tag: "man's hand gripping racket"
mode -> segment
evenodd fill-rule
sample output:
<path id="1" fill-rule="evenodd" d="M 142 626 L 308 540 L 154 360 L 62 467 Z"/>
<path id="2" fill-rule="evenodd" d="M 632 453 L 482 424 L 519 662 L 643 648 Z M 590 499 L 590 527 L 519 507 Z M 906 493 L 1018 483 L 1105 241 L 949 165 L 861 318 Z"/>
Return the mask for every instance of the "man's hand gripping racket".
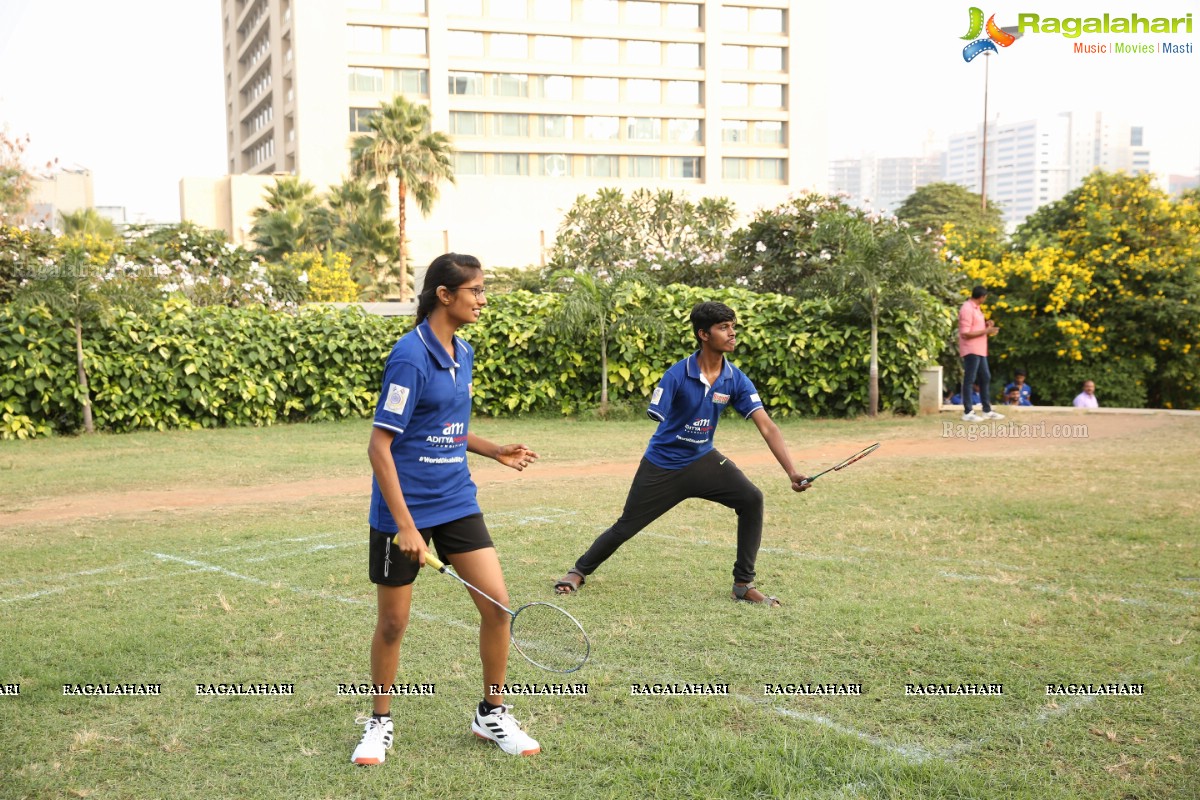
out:
<path id="1" fill-rule="evenodd" d="M 809 485 L 819 477 L 833 471 L 838 471 L 860 460 L 875 451 L 880 447 L 880 443 L 874 443 L 853 455 L 835 465 L 807 478 L 801 485 Z"/>
<path id="2" fill-rule="evenodd" d="M 585 664 L 590 654 L 590 642 L 580 623 L 566 611 L 552 604 L 541 602 L 527 603 L 514 611 L 463 579 L 428 551 L 425 554 L 425 564 L 457 580 L 470 590 L 485 598 L 508 613 L 512 617 L 510 628 L 512 642 L 517 651 L 533 665 L 548 671 L 562 673 L 575 672 Z"/>

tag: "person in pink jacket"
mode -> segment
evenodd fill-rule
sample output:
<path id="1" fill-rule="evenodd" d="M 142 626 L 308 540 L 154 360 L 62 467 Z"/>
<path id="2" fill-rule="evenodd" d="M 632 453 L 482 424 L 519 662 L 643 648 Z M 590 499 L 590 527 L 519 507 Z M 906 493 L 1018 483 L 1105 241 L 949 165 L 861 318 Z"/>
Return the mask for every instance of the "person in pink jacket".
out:
<path id="1" fill-rule="evenodd" d="M 970 299 L 963 303 L 959 312 L 958 336 L 959 350 L 963 365 L 962 397 L 964 404 L 963 421 L 1003 420 L 1005 416 L 992 410 L 990 399 L 990 382 L 991 376 L 987 358 L 987 338 L 994 335 L 999 329 L 984 317 L 981 307 L 988 294 L 986 288 L 981 285 L 973 288 Z M 983 412 L 982 416 L 975 414 L 970 400 L 972 396 L 970 389 L 976 382 L 979 386 L 979 395 Z"/>

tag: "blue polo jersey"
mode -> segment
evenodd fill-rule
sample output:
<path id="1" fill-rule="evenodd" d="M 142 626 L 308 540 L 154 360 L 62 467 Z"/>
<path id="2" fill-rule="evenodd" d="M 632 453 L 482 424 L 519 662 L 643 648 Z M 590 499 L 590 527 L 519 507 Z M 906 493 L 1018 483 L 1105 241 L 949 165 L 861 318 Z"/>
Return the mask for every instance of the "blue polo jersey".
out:
<path id="1" fill-rule="evenodd" d="M 476 499 L 477 490 L 467 467 L 467 441 L 471 404 L 471 386 L 474 354 L 470 345 L 455 336 L 454 341 L 455 355 L 452 359 L 430 329 L 427 319 L 399 340 L 387 358 L 380 397 L 374 416 L 374 426 L 396 433 L 390 447 L 405 500 L 419 530 L 481 512 Z M 398 526 L 373 476 L 369 517 L 371 526 L 385 532 L 398 532 Z"/>
<path id="2" fill-rule="evenodd" d="M 653 394 L 647 415 L 660 422 L 649 443 L 645 456 L 652 464 L 664 469 L 681 469 L 713 449 L 713 439 L 720 414 L 730 405 L 745 418 L 764 406 L 755 387 L 744 373 L 725 359 L 720 375 L 711 387 L 704 382 L 698 363 L 698 351 L 667 370 Z"/>

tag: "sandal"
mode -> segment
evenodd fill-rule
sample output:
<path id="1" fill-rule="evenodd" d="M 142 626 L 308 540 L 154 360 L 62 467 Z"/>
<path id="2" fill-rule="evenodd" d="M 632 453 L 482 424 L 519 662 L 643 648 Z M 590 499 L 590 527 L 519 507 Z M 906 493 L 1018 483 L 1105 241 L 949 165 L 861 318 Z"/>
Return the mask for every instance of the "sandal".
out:
<path id="1" fill-rule="evenodd" d="M 752 583 L 741 585 L 735 583 L 733 586 L 733 592 L 732 596 L 734 600 L 744 602 L 762 605 L 773 608 L 776 607 L 781 607 L 782 604 L 777 597 L 764 595 L 762 600 L 747 599 L 746 595 L 750 590 L 756 588 Z"/>
<path id="2" fill-rule="evenodd" d="M 586 581 L 586 576 L 580 571 L 574 567 L 569 569 L 564 577 L 555 583 L 554 588 L 556 594 L 565 595 L 573 594 L 579 590 Z M 569 578 L 569 576 L 573 575 L 579 578 L 578 583 L 576 583 Z"/>

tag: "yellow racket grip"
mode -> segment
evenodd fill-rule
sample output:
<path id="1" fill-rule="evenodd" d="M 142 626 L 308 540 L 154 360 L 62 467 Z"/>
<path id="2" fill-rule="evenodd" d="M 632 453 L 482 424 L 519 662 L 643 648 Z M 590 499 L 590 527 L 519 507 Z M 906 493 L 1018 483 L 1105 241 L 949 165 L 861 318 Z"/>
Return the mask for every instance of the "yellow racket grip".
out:
<path id="1" fill-rule="evenodd" d="M 426 566 L 430 566 L 440 571 L 444 569 L 445 565 L 437 558 L 432 553 L 427 551 L 425 557 L 425 562 Z"/>

